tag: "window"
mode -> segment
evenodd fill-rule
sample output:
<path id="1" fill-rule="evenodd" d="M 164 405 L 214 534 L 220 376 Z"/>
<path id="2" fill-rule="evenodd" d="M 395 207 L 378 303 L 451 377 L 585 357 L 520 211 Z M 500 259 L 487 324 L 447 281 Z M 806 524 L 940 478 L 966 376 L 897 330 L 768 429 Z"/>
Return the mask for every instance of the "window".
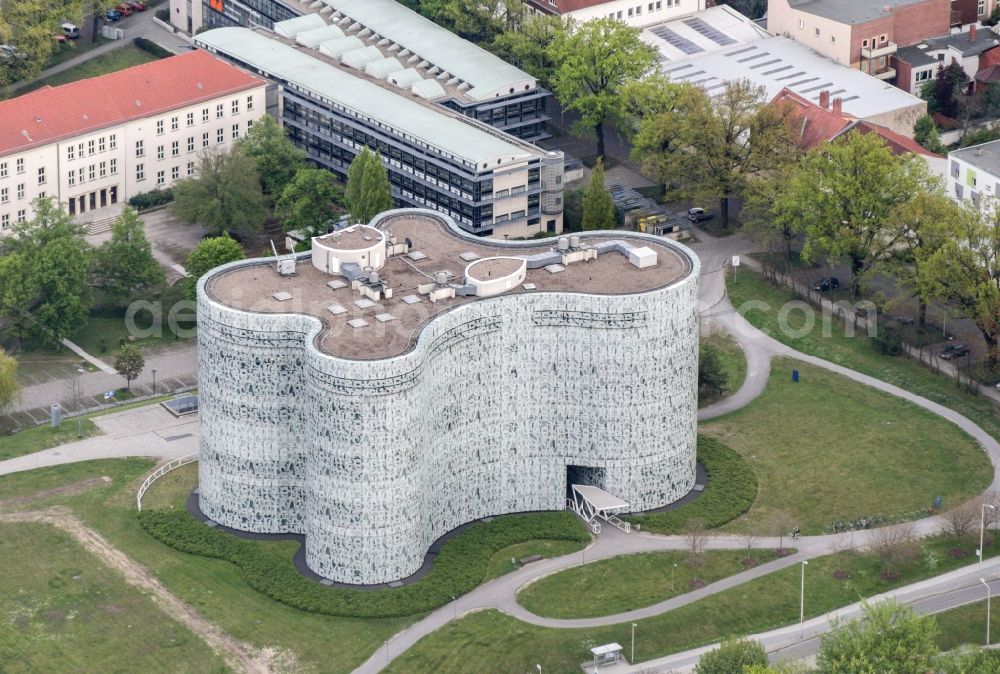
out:
<path id="1" fill-rule="evenodd" d="M 164 158 L 164 146 L 160 144 L 157 148 L 157 159 L 159 160 L 163 160 Z"/>
<path id="2" fill-rule="evenodd" d="M 863 39 L 862 43 L 862 47 L 863 49 L 867 49 L 869 45 L 868 39 Z"/>
<path id="3" fill-rule="evenodd" d="M 868 65 L 868 61 L 861 61 L 861 71 L 867 73 L 868 73 L 869 70 Z"/>
<path id="4" fill-rule="evenodd" d="M 224 105 L 220 103 L 216 105 L 216 118 L 222 118 L 224 115 Z"/>
<path id="5" fill-rule="evenodd" d="M 96 179 L 96 166 L 92 163 L 88 168 L 88 178 L 91 182 Z"/>
<path id="6" fill-rule="evenodd" d="M 140 163 L 136 165 L 136 182 L 140 182 L 144 181 L 145 177 L 144 172 L 144 164 Z"/>
<path id="7" fill-rule="evenodd" d="M 248 95 L 246 101 L 246 109 L 249 111 L 254 109 L 254 99 L 253 95 Z"/>
<path id="8" fill-rule="evenodd" d="M 0 189 L 0 203 L 9 203 L 9 188 L 5 187 Z"/>
<path id="9" fill-rule="evenodd" d="M 77 149 L 77 156 L 81 158 L 85 156 L 84 151 L 85 146 L 82 142 L 78 144 Z"/>
<path id="10" fill-rule="evenodd" d="M 43 199 L 47 196 L 46 195 L 45 191 L 40 191 L 37 196 L 37 198 Z"/>
<path id="11" fill-rule="evenodd" d="M 106 141 L 105 137 L 101 137 L 99 140 L 98 145 L 98 151 L 101 152 L 105 152 L 106 150 Z"/>
<path id="12" fill-rule="evenodd" d="M 977 6 L 977 16 L 983 16 L 986 12 L 986 4 L 985 0 L 979 0 Z"/>
<path id="13" fill-rule="evenodd" d="M 174 131 L 178 130 L 179 126 L 179 117 L 175 116 L 171 118 L 171 130 Z"/>
<path id="14" fill-rule="evenodd" d="M 87 143 L 88 156 L 95 154 L 95 140 L 91 138 Z"/>
<path id="15" fill-rule="evenodd" d="M 187 165 L 187 175 L 189 176 L 193 176 L 195 172 L 195 163 L 193 162 L 188 162 Z"/>
<path id="16" fill-rule="evenodd" d="M 193 126 L 195 122 L 194 117 L 194 112 L 188 112 L 186 116 L 186 122 L 188 127 Z"/>
<path id="17" fill-rule="evenodd" d="M 622 20 L 622 11 L 618 10 L 616 14 L 616 18 L 620 20 L 621 18 Z"/>
<path id="18" fill-rule="evenodd" d="M 75 146 L 71 144 L 67 148 L 67 160 L 74 160 L 75 158 Z"/>
<path id="19" fill-rule="evenodd" d="M 101 161 L 99 167 L 99 176 L 104 179 L 107 175 L 107 162 Z"/>
<path id="20" fill-rule="evenodd" d="M 239 123 L 232 125 L 232 138 L 234 139 L 238 139 L 240 134 L 239 127 Z"/>
<path id="21" fill-rule="evenodd" d="M 195 149 L 195 141 L 194 136 L 192 136 L 187 139 L 187 152 L 193 152 Z"/>
<path id="22" fill-rule="evenodd" d="M 179 168 L 178 166 L 174 166 L 171 170 L 171 176 L 172 180 L 177 180 L 179 177 Z"/>
<path id="23" fill-rule="evenodd" d="M 877 58 L 877 66 L 880 70 L 883 69 L 886 65 L 887 59 L 888 58 L 884 56 Z"/>
<path id="24" fill-rule="evenodd" d="M 0 178 L 6 178 L 8 175 L 8 163 L 3 161 L 0 165 Z"/>
<path id="25" fill-rule="evenodd" d="M 661 10 L 662 6 L 662 1 L 658 0 L 655 4 L 655 7 L 657 11 Z"/>
<path id="26" fill-rule="evenodd" d="M 165 184 L 165 171 L 161 170 L 157 172 L 157 178 L 156 182 L 157 186 L 161 186 Z"/>
<path id="27" fill-rule="evenodd" d="M 0 218 L 0 228 L 5 229 L 9 228 L 10 220 L 10 214 L 3 214 Z"/>
<path id="28" fill-rule="evenodd" d="M 629 9 L 628 7 L 627 13 L 628 17 L 632 17 L 634 13 L 634 9 L 630 7 Z"/>
<path id="29" fill-rule="evenodd" d="M 888 38 L 887 34 L 882 34 L 879 39 L 880 43 L 886 43 L 888 39 Z"/>
<path id="30" fill-rule="evenodd" d="M 931 72 L 929 69 L 924 71 L 919 71 L 915 73 L 915 78 L 916 82 L 923 82 L 929 80 Z"/>
<path id="31" fill-rule="evenodd" d="M 836 43 L 836 36 L 831 34 L 830 39 L 831 43 Z"/>
<path id="32" fill-rule="evenodd" d="M 974 169 L 968 168 L 966 176 L 966 184 L 970 187 L 977 187 L 977 175 Z"/>
<path id="33" fill-rule="evenodd" d="M 81 167 L 78 172 L 78 180 L 80 184 L 82 184 L 86 181 L 85 168 Z"/>
<path id="34" fill-rule="evenodd" d="M 26 220 L 26 209 L 21 209 L 17 211 L 17 223 L 24 223 Z"/>
<path id="35" fill-rule="evenodd" d="M 817 28 L 814 28 L 814 32 L 815 36 L 820 36 L 821 34 L 821 32 L 819 27 L 815 27 Z"/>
<path id="36" fill-rule="evenodd" d="M 203 108 L 202 113 L 202 122 L 205 123 L 209 121 L 209 108 L 205 107 L 207 108 Z"/>
<path id="37" fill-rule="evenodd" d="M 67 175 L 67 182 L 68 186 L 75 186 L 76 182 L 76 170 L 70 170 Z"/>
<path id="38" fill-rule="evenodd" d="M 42 185 L 46 184 L 46 176 L 45 167 L 39 167 L 37 171 L 38 179 L 38 185 Z"/>
<path id="39" fill-rule="evenodd" d="M 950 173 L 951 177 L 958 179 L 960 170 L 958 162 L 952 159 L 950 166 Z"/>
<path id="40" fill-rule="evenodd" d="M 23 174 L 25 169 L 24 168 L 24 158 L 20 158 L 16 160 L 16 174 Z"/>
<path id="41" fill-rule="evenodd" d="M 117 139 L 116 134 L 109 134 L 109 148 L 114 151 L 117 147 Z"/>
<path id="42" fill-rule="evenodd" d="M 239 99 L 233 99 L 231 103 L 231 111 L 233 115 L 239 114 Z"/>
<path id="43" fill-rule="evenodd" d="M 221 144 L 222 143 L 223 143 L 225 139 L 224 134 L 224 129 L 220 127 L 217 131 L 216 142 Z"/>
<path id="44" fill-rule="evenodd" d="M 111 158 L 110 161 L 110 175 L 117 175 L 117 159 L 115 158 Z"/>
<path id="45" fill-rule="evenodd" d="M 16 191 L 16 195 L 17 199 L 22 200 L 25 196 L 25 183 L 21 183 L 17 185 Z"/>
<path id="46" fill-rule="evenodd" d="M 135 155 L 138 159 L 145 156 L 144 147 L 144 140 L 137 140 L 135 148 Z"/>
<path id="47" fill-rule="evenodd" d="M 647 7 L 648 11 L 650 12 L 654 11 L 654 3 L 650 2 Z"/>
<path id="48" fill-rule="evenodd" d="M 179 141 L 175 140 L 176 141 L 172 141 L 171 148 L 171 157 L 175 157 L 179 156 Z"/>
<path id="49" fill-rule="evenodd" d="M 804 27 L 804 20 L 800 19 L 798 22 L 798 27 L 799 29 L 803 29 Z"/>
<path id="50" fill-rule="evenodd" d="M 251 128 L 252 128 L 254 121 L 255 120 L 249 119 L 247 121 L 247 129 L 248 133 Z"/>
<path id="51" fill-rule="evenodd" d="M 635 12 L 637 16 L 638 16 L 642 14 L 642 6 L 640 5 L 635 8 Z"/>
<path id="52" fill-rule="evenodd" d="M 208 147 L 210 142 L 209 137 L 209 133 L 205 131 L 202 135 L 202 147 Z"/>
<path id="53" fill-rule="evenodd" d="M 159 119 L 156 123 L 156 131 L 157 135 L 162 135 L 164 132 L 164 121 Z"/>

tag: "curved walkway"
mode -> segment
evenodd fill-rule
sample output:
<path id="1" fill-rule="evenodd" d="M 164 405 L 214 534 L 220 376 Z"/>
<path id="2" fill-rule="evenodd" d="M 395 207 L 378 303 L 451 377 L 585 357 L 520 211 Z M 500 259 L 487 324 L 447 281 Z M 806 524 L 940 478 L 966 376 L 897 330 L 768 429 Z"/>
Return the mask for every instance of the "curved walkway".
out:
<path id="1" fill-rule="evenodd" d="M 463 613 L 494 608 L 525 622 L 549 628 L 582 628 L 610 625 L 651 617 L 799 562 L 853 547 L 865 547 L 867 536 L 864 531 L 801 538 L 793 543 L 798 552 L 654 605 L 615 615 L 572 620 L 539 617 L 518 604 L 515 595 L 525 583 L 589 561 L 638 552 L 684 549 L 687 543 L 680 536 L 626 535 L 608 526 L 595 542 L 582 552 L 536 562 L 481 586 L 423 618 L 394 637 L 355 670 L 355 674 L 373 674 L 381 671 L 393 660 L 420 640 Z M 702 244 L 695 250 L 703 261 L 699 308 L 703 321 L 734 336 L 747 356 L 747 378 L 735 395 L 699 411 L 698 420 L 710 419 L 740 409 L 759 395 L 767 385 L 772 357 L 790 357 L 820 367 L 911 402 L 955 424 L 982 445 L 995 469 L 990 490 L 1000 485 L 1000 444 L 971 420 L 939 404 L 872 377 L 792 349 L 754 327 L 736 312 L 725 293 L 724 267 L 732 255 L 747 251 L 748 243 L 741 235 L 718 240 L 698 232 Z M 916 588 L 932 595 L 958 578 L 965 586 L 980 570 L 967 568 L 887 593 L 900 596 Z M 705 549 L 731 549 L 745 547 L 745 539 L 737 536 L 710 536 Z M 917 535 L 925 536 L 940 531 L 945 521 L 939 516 L 913 522 Z M 672 666 L 685 666 L 682 656 L 696 659 L 705 648 L 652 663 L 640 663 L 642 669 L 671 660 Z M 806 622 L 817 634 L 829 629 L 831 614 Z M 777 547 L 777 539 L 762 538 L 755 541 L 755 547 Z M 799 626 L 772 631 L 781 634 L 791 631 L 797 641 L 803 637 Z M 983 567 L 993 570 L 1000 568 L 1000 560 L 989 560 Z M 858 610 L 857 605 L 834 612 L 848 615 Z"/>

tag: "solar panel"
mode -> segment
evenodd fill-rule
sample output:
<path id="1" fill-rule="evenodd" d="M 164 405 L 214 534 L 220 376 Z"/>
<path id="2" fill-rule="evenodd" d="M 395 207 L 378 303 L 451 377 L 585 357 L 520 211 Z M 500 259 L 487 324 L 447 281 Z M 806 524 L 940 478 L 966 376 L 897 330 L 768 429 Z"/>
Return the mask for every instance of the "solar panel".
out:
<path id="1" fill-rule="evenodd" d="M 750 69 L 757 69 L 771 65 L 781 62 L 781 59 L 772 59 L 765 62 L 755 64 L 750 66 Z"/>
<path id="2" fill-rule="evenodd" d="M 672 46 L 680 50 L 685 54 L 690 55 L 704 51 L 705 50 L 701 47 L 666 27 L 661 26 L 650 29 L 652 32 Z"/>
<path id="3" fill-rule="evenodd" d="M 760 53 L 749 56 L 738 60 L 739 63 L 743 63 L 751 61 L 769 55 L 769 52 L 760 52 Z"/>
<path id="4" fill-rule="evenodd" d="M 788 65 L 783 66 L 772 70 L 762 72 L 764 73 L 761 74 L 769 76 L 773 74 L 787 70 L 792 68 L 794 66 Z"/>
<path id="5" fill-rule="evenodd" d="M 725 53 L 725 56 L 730 57 L 743 53 L 757 49 L 756 45 L 752 45 L 743 49 L 737 50 L 731 52 Z"/>
<path id="6" fill-rule="evenodd" d="M 834 85 L 831 81 L 823 84 L 814 86 L 804 90 L 799 93 L 804 94 L 823 89 Z"/>
<path id="7" fill-rule="evenodd" d="M 786 86 L 790 88 L 818 80 L 820 77 L 812 77 L 789 83 Z"/>
<path id="8" fill-rule="evenodd" d="M 696 17 L 685 20 L 684 23 L 702 35 L 722 46 L 735 45 L 737 41 L 726 35 L 700 18 Z"/>
<path id="9" fill-rule="evenodd" d="M 805 74 L 805 71 L 799 71 L 792 74 L 776 78 L 775 79 L 779 81 L 790 79 L 800 76 Z"/>

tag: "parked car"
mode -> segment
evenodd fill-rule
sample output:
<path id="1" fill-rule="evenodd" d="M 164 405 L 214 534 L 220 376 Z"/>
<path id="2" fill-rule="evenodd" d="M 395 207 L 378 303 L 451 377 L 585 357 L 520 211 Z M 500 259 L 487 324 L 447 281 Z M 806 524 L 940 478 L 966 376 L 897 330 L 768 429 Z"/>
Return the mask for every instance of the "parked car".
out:
<path id="1" fill-rule="evenodd" d="M 966 345 L 960 344 L 952 344 L 943 349 L 939 356 L 945 360 L 950 360 L 970 355 L 970 350 Z"/>
<path id="2" fill-rule="evenodd" d="M 105 18 L 107 22 L 111 23 L 116 22 L 122 18 L 122 14 L 115 9 L 108 9 L 105 14 Z"/>
<path id="3" fill-rule="evenodd" d="M 65 37 L 69 39 L 78 39 L 80 36 L 80 31 L 79 27 L 72 23 L 68 22 L 64 22 L 61 26 L 62 34 Z"/>
<path id="4" fill-rule="evenodd" d="M 148 8 L 148 4 L 145 2 L 131 2 L 127 4 L 131 5 L 132 11 L 143 12 Z"/>
<path id="5" fill-rule="evenodd" d="M 692 222 L 698 222 L 711 219 L 714 216 L 703 208 L 695 207 L 688 210 L 687 218 Z"/>
<path id="6" fill-rule="evenodd" d="M 812 287 L 812 290 L 822 292 L 826 292 L 840 287 L 840 283 L 837 277 L 828 276 L 820 278 Z"/>
<path id="7" fill-rule="evenodd" d="M 133 13 L 133 9 L 130 2 L 122 2 L 114 7 L 114 9 L 124 16 L 129 16 Z"/>

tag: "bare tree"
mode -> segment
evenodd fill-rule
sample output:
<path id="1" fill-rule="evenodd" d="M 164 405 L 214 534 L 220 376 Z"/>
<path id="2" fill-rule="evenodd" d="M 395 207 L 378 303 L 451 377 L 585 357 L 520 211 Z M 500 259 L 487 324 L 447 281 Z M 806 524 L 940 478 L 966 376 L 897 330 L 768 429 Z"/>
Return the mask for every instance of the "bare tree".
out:
<path id="1" fill-rule="evenodd" d="M 689 563 L 695 567 L 699 566 L 701 562 L 701 555 L 707 540 L 707 535 L 704 521 L 699 518 L 691 518 L 683 528 L 683 532 L 689 553 Z"/>
<path id="2" fill-rule="evenodd" d="M 917 553 L 916 538 L 914 528 L 910 522 L 895 525 L 876 528 L 867 533 L 867 547 L 883 562 L 883 574 L 893 573 L 899 565 L 913 559 Z"/>
<path id="3" fill-rule="evenodd" d="M 790 513 L 784 510 L 774 510 L 770 515 L 768 519 L 767 525 L 771 535 L 779 537 L 779 550 L 783 550 L 783 538 L 790 533 L 794 524 L 794 518 Z"/>
<path id="4" fill-rule="evenodd" d="M 977 497 L 959 505 L 947 511 L 942 515 L 945 520 L 948 533 L 954 537 L 961 538 L 973 532 L 978 526 L 981 515 L 981 508 L 983 501 L 981 497 Z"/>

